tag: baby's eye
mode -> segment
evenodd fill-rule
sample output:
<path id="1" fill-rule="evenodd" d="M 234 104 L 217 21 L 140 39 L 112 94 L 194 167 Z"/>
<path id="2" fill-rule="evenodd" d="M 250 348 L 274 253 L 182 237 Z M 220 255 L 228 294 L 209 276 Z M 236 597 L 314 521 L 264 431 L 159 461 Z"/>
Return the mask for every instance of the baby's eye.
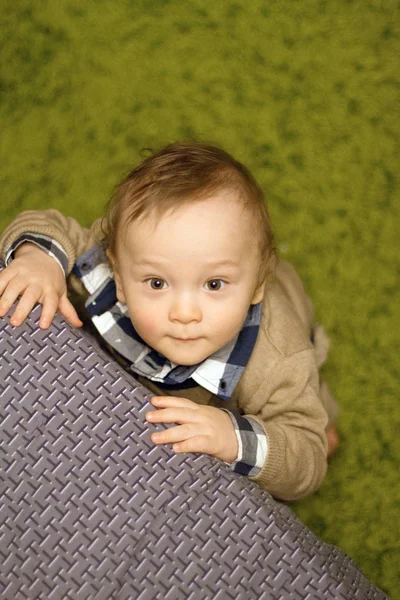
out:
<path id="1" fill-rule="evenodd" d="M 154 290 L 158 290 L 165 289 L 167 286 L 166 282 L 163 279 L 159 278 L 151 278 L 146 281 L 146 283 Z"/>
<path id="2" fill-rule="evenodd" d="M 206 287 L 211 291 L 218 291 L 222 289 L 224 287 L 225 283 L 225 282 L 219 279 L 211 279 L 213 280 L 209 280 L 206 284 Z"/>

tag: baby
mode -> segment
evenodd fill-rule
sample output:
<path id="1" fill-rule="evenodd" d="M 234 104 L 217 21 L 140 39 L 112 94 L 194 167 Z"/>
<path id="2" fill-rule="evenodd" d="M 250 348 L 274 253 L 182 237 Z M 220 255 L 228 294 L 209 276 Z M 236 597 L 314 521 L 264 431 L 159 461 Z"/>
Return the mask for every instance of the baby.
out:
<path id="1" fill-rule="evenodd" d="M 146 159 L 116 188 L 104 219 L 96 221 L 89 230 L 55 210 L 25 211 L 10 224 L 0 239 L 0 254 L 7 266 L 0 274 L 0 318 L 19 297 L 10 324 L 19 326 L 38 301 L 42 306 L 40 326 L 47 329 L 57 310 L 75 327 L 90 320 L 110 351 L 142 383 L 157 395 L 150 400 L 156 409 L 146 413 L 148 423 L 174 424 L 150 435 L 154 444 L 172 444 L 172 451 L 206 453 L 229 463 L 234 471 L 248 476 L 279 499 L 296 500 L 318 489 L 326 473 L 328 445 L 331 452 L 338 443 L 334 426 L 337 406 L 318 370 L 326 356 L 327 342 L 322 329 L 314 324 L 312 306 L 294 269 L 285 261 L 277 261 L 270 222 L 262 191 L 247 169 L 222 149 L 201 143 L 174 143 Z M 75 308 L 68 298 L 67 292 L 74 294 Z"/>

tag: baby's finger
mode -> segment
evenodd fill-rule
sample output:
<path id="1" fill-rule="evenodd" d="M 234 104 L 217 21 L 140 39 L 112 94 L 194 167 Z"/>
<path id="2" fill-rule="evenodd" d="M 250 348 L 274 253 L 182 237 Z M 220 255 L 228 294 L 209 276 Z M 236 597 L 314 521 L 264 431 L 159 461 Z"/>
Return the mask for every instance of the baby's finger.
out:
<path id="1" fill-rule="evenodd" d="M 15 276 L 15 272 L 14 275 L 12 270 L 11 272 L 9 268 L 6 268 L 0 271 L 0 296 L 1 296 L 3 292 L 8 285 Z"/>
<path id="2" fill-rule="evenodd" d="M 11 325 L 16 326 L 21 325 L 39 299 L 40 297 L 40 291 L 38 287 L 29 286 L 23 294 L 10 320 Z"/>
<path id="3" fill-rule="evenodd" d="M 58 307 L 59 299 L 56 293 L 49 293 L 43 298 L 41 315 L 39 325 L 40 329 L 47 329 L 50 325 L 53 319 Z"/>
<path id="4" fill-rule="evenodd" d="M 59 299 L 58 309 L 59 311 L 71 325 L 77 327 L 81 327 L 83 324 L 71 302 L 69 300 L 65 294 Z"/>
<path id="5" fill-rule="evenodd" d="M 180 442 L 174 443 L 172 447 L 173 451 L 177 453 L 182 453 L 186 452 L 197 453 L 210 454 L 211 452 L 210 441 L 208 437 L 201 435 L 192 437 Z"/>
<path id="6" fill-rule="evenodd" d="M 26 283 L 19 283 L 15 280 L 11 280 L 6 287 L 0 299 L 0 317 L 4 316 L 8 311 L 12 305 L 21 294 L 26 287 Z"/>
<path id="7" fill-rule="evenodd" d="M 194 434 L 189 425 L 179 425 L 181 426 L 172 427 L 165 430 L 156 432 L 151 435 L 152 441 L 157 444 L 164 444 L 178 442 L 182 441 Z"/>
<path id="8" fill-rule="evenodd" d="M 147 421 L 154 423 L 189 423 L 189 422 L 193 423 L 198 421 L 197 416 L 197 412 L 190 408 L 168 408 L 166 409 L 162 409 L 155 411 L 150 411 L 146 413 L 145 417 Z"/>
<path id="9" fill-rule="evenodd" d="M 195 409 L 199 405 L 197 405 L 192 401 L 185 398 L 176 397 L 170 396 L 155 396 L 151 398 L 151 403 L 158 408 L 167 408 L 171 407 L 182 408 L 191 408 Z"/>

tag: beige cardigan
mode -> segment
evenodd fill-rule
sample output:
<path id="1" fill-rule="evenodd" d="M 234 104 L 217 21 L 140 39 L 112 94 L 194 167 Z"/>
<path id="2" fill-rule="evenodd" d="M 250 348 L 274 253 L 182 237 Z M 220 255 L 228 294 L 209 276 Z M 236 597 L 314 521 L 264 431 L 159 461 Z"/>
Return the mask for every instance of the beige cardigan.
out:
<path id="1" fill-rule="evenodd" d="M 256 420 L 262 425 L 268 440 L 268 454 L 261 472 L 254 480 L 274 496 L 284 500 L 296 500 L 316 490 L 323 480 L 327 465 L 327 445 L 325 431 L 328 421 L 326 403 L 334 405 L 333 398 L 320 382 L 315 350 L 309 339 L 313 318 L 312 304 L 304 291 L 300 278 L 288 263 L 280 261 L 277 268 L 275 281 L 267 288 L 264 296 L 261 326 L 255 347 L 245 370 L 229 402 L 224 402 L 200 386 L 170 393 L 176 396 L 186 397 L 198 403 L 212 405 L 240 411 Z M 74 219 L 64 216 L 55 209 L 41 211 L 26 211 L 20 214 L 6 229 L 0 239 L 0 255 L 4 258 L 6 249 L 24 232 L 36 232 L 48 235 L 58 241 L 69 256 L 69 274 L 76 259 L 102 237 L 100 220 L 95 221 L 91 229 L 84 229 Z M 83 299 L 87 295 L 80 281 L 73 275 L 68 275 L 68 288 Z M 161 390 L 151 381 L 139 378 L 145 386 L 159 395 L 165 395 L 167 390 Z"/>

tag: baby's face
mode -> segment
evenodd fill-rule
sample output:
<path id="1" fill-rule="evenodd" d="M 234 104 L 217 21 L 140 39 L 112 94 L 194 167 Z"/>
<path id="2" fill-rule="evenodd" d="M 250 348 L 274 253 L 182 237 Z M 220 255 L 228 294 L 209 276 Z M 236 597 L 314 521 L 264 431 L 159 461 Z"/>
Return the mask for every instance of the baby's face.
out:
<path id="1" fill-rule="evenodd" d="M 254 223 L 241 204 L 228 193 L 220 193 L 209 199 L 182 206 L 174 212 L 161 218 L 158 223 L 153 215 L 129 224 L 119 246 L 117 260 L 114 266 L 119 301 L 126 303 L 133 326 L 145 342 L 175 364 L 184 365 L 193 365 L 200 362 L 224 346 L 240 331 L 250 305 L 262 301 L 263 287 L 256 290 L 259 262 L 258 240 L 254 233 Z"/>

